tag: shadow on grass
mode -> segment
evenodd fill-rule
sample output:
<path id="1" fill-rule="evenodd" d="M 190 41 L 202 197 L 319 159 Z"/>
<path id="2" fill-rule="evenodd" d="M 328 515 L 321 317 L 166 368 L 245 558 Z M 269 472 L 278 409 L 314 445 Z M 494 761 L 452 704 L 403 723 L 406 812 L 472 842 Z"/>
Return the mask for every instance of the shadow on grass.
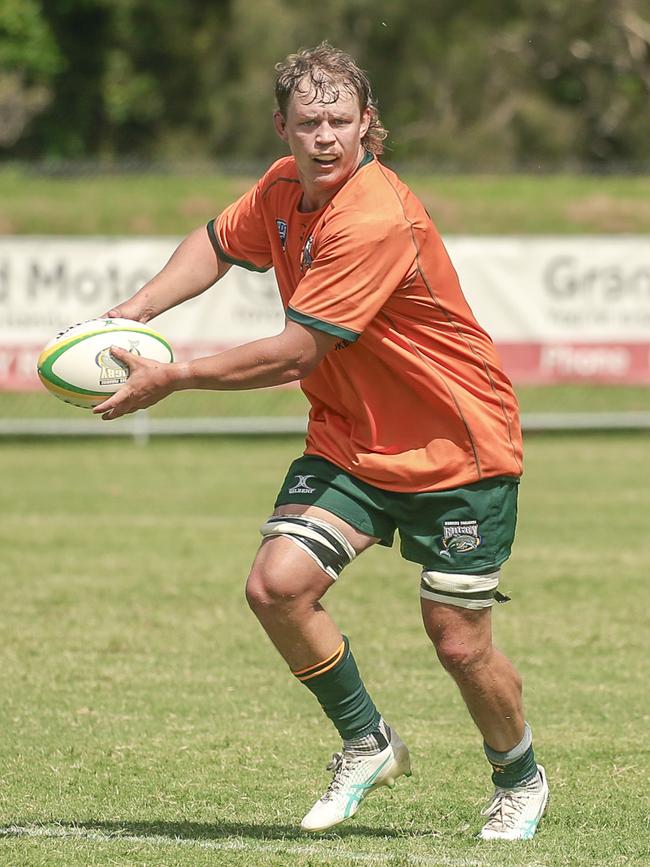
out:
<path id="1" fill-rule="evenodd" d="M 300 831 L 295 825 L 234 823 L 229 822 L 202 823 L 189 821 L 175 822 L 158 820 L 144 821 L 89 821 L 75 822 L 56 822 L 52 823 L 62 830 L 69 829 L 71 833 L 83 831 L 105 835 L 117 839 L 124 837 L 154 838 L 159 837 L 192 841 L 213 841 L 234 839 L 310 841 L 329 839 L 344 839 L 350 837 L 397 838 L 432 837 L 440 836 L 430 830 L 371 827 L 352 822 L 323 833 L 309 834 Z"/>

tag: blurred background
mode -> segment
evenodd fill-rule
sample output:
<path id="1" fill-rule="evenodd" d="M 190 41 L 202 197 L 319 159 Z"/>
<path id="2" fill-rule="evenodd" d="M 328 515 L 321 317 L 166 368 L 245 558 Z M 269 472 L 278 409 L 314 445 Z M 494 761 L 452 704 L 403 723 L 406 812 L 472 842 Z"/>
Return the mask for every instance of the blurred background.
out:
<path id="1" fill-rule="evenodd" d="M 457 261 L 469 299 L 500 346 L 526 412 L 617 412 L 621 424 L 645 424 L 646 392 L 650 374 L 650 100 L 650 14 L 646 0 L 521 0 L 496 4 L 482 0 L 331 0 L 317 5 L 303 0 L 222 0 L 171 4 L 158 0 L 2 0 L 0 14 L 0 415 L 18 431 L 17 420 L 44 416 L 80 423 L 82 414 L 41 392 L 33 371 L 38 350 L 61 327 L 102 312 L 158 270 L 183 234 L 211 217 L 245 190 L 283 149 L 272 128 L 274 64 L 290 52 L 325 39 L 350 52 L 369 73 L 388 136 L 384 161 L 398 169 L 426 204 Z M 181 355 L 203 353 L 282 325 L 271 282 L 251 283 L 240 274 L 227 308 L 209 307 L 213 332 L 200 331 L 207 308 L 197 308 L 185 323 L 163 323 Z M 305 410 L 296 390 L 236 396 L 180 396 L 153 414 L 196 417 L 281 415 L 298 418 Z"/>
<path id="2" fill-rule="evenodd" d="M 521 0 L 496 4 L 483 0 L 333 0 L 320 4 L 299 0 L 218 0 L 172 4 L 158 0 L 4 0 L 0 12 L 0 141 L 5 159 L 49 161 L 95 160 L 99 162 L 216 160 L 266 161 L 282 151 L 267 118 L 272 104 L 272 65 L 294 49 L 326 39 L 350 52 L 370 74 L 390 136 L 390 157 L 450 170 L 577 169 L 640 171 L 648 168 L 650 134 L 648 45 L 650 38 L 648 7 L 644 0 Z"/>

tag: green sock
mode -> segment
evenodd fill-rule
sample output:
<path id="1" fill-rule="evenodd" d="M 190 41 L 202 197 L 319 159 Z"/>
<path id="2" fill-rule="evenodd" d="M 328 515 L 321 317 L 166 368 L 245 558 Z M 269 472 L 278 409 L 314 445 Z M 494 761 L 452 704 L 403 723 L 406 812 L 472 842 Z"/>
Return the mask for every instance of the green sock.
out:
<path id="1" fill-rule="evenodd" d="M 335 726 L 344 741 L 362 737 L 377 729 L 381 717 L 364 686 L 346 636 L 342 636 L 342 641 L 334 654 L 322 661 L 299 671 L 292 672 L 317 698 L 325 713 Z"/>
<path id="2" fill-rule="evenodd" d="M 492 780 L 495 785 L 502 788 L 513 788 L 524 785 L 532 780 L 538 772 L 532 745 L 532 731 L 526 722 L 523 739 L 518 744 L 507 752 L 497 752 L 484 743 L 484 751 L 493 769 Z"/>

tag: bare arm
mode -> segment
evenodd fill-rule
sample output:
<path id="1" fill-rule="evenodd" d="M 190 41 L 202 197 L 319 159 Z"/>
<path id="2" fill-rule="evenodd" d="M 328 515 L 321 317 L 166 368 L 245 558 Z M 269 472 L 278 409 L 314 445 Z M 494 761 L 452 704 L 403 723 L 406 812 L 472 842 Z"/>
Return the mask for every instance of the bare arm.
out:
<path id="1" fill-rule="evenodd" d="M 175 390 L 198 389 L 229 390 L 245 390 L 279 385 L 302 379 L 316 367 L 323 357 L 336 342 L 337 338 L 318 330 L 302 326 L 289 320 L 280 334 L 238 346 L 214 356 L 201 358 L 176 365 L 172 373 Z"/>
<path id="2" fill-rule="evenodd" d="M 200 294 L 211 286 L 229 270 L 230 265 L 218 258 L 213 248 L 205 227 L 199 227 L 190 233 L 180 244 L 162 270 L 129 299 L 108 311 L 108 316 L 125 318 L 143 322 L 147 322 L 156 316 L 186 300 Z"/>
<path id="3" fill-rule="evenodd" d="M 218 354 L 181 363 L 163 364 L 135 356 L 124 350 L 112 348 L 110 352 L 130 369 L 129 379 L 119 391 L 94 409 L 106 421 L 154 404 L 175 391 L 191 389 L 242 390 L 278 385 L 304 378 L 318 365 L 324 356 L 337 342 L 337 338 L 317 330 L 287 320 L 284 331 L 276 336 L 254 341 Z"/>

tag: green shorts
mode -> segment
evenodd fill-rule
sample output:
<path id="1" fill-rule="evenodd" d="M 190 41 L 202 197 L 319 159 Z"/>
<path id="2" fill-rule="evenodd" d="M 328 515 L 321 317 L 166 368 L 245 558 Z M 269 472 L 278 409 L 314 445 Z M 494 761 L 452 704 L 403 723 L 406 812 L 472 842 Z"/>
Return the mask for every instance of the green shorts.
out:
<path id="1" fill-rule="evenodd" d="M 509 557 L 516 527 L 518 482 L 517 477 L 493 477 L 466 486 L 440 491 L 409 493 L 391 492 L 374 487 L 358 479 L 321 457 L 304 455 L 293 462 L 279 492 L 275 505 L 301 504 L 318 506 L 338 516 L 362 533 L 377 537 L 381 545 L 392 546 L 396 530 L 399 534 L 401 554 L 405 559 L 421 565 L 427 572 L 476 577 L 498 572 L 500 565 Z"/>

